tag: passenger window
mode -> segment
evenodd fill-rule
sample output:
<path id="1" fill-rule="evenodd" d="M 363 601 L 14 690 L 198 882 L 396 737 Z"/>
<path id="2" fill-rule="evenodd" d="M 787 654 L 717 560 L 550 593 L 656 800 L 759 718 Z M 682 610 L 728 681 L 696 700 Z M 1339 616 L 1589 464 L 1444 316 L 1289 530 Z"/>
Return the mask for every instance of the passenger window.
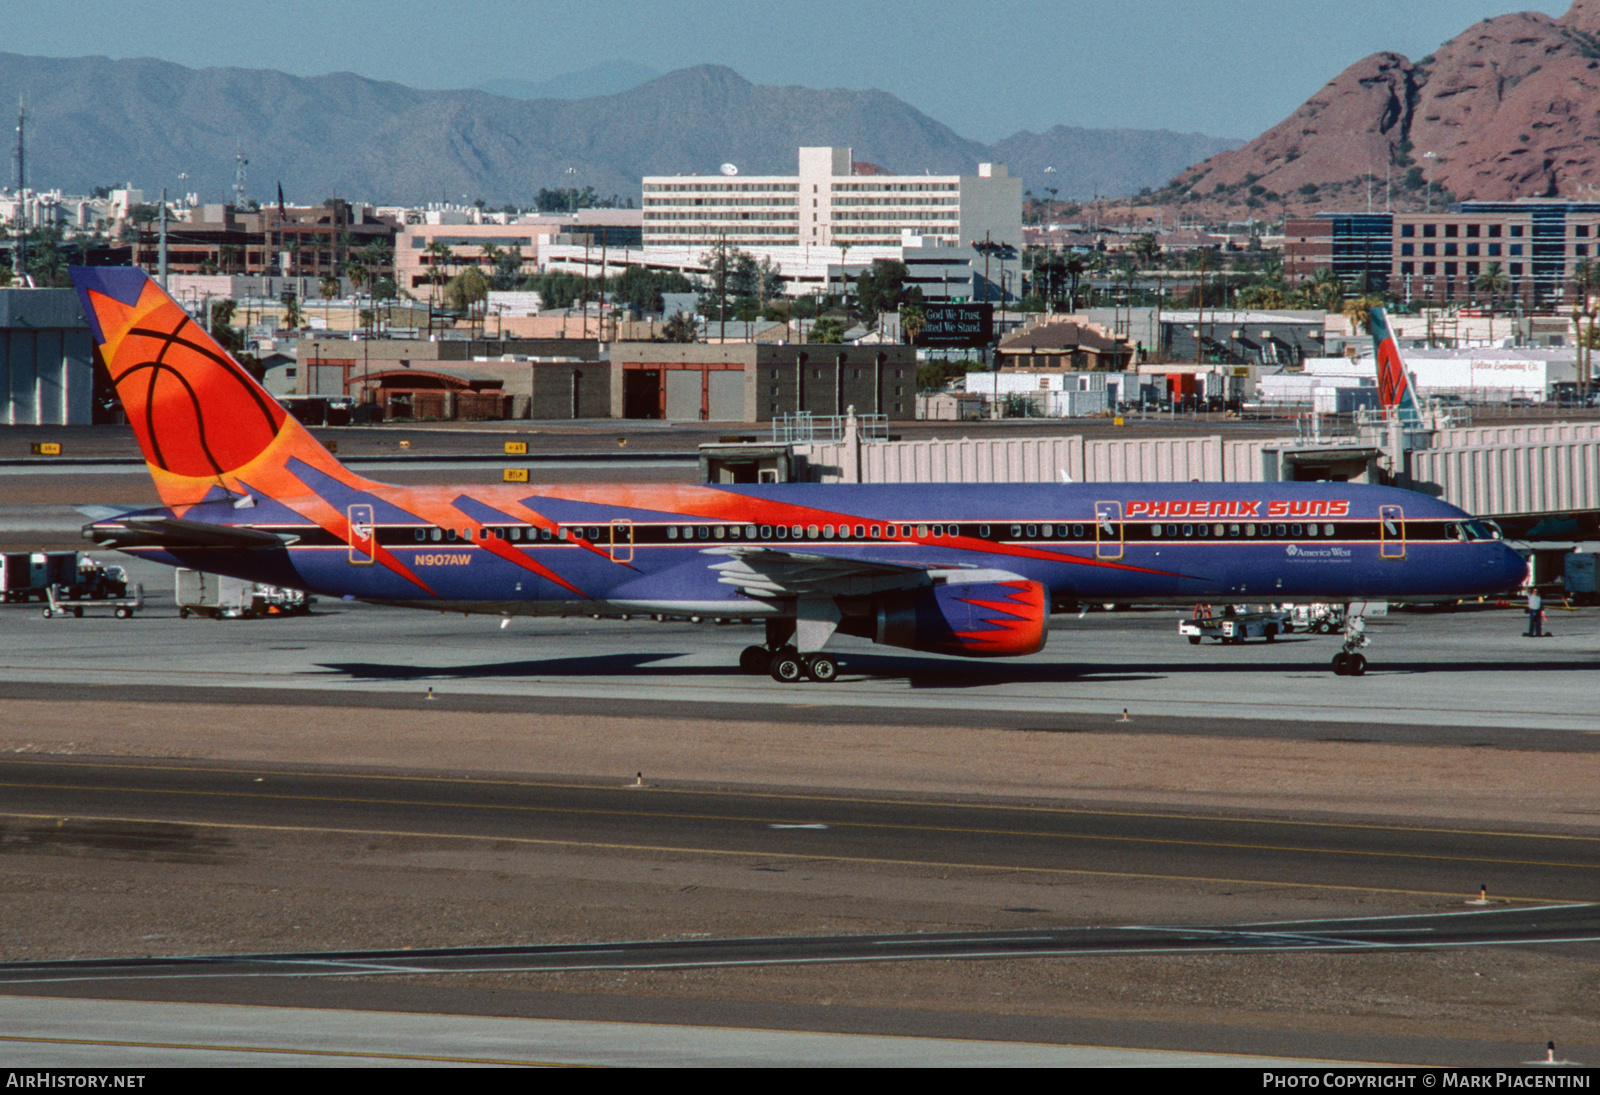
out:
<path id="1" fill-rule="evenodd" d="M 1026 534 L 1029 539 L 1033 539 L 1037 537 L 1037 526 L 1029 524 L 1026 528 Z"/>
<path id="2" fill-rule="evenodd" d="M 446 540 L 453 542 L 458 538 L 457 530 L 453 529 L 446 530 Z"/>
<path id="3" fill-rule="evenodd" d="M 710 530 L 708 526 L 699 526 L 697 530 L 699 540 L 700 539 L 706 539 L 710 538 Z"/>
<path id="4" fill-rule="evenodd" d="M 1159 538 L 1162 534 L 1162 526 L 1159 524 L 1152 524 L 1150 527 L 1150 533 L 1152 537 Z"/>
<path id="5" fill-rule="evenodd" d="M 926 538 L 929 534 L 929 527 L 926 525 L 918 525 L 916 528 L 916 535 L 920 538 Z"/>
<path id="6" fill-rule="evenodd" d="M 1335 536 L 1335 527 L 1332 523 L 1323 525 L 1324 535 L 1330 537 Z"/>
<path id="7" fill-rule="evenodd" d="M 1191 524 L 1183 524 L 1182 531 L 1184 537 L 1188 538 L 1194 536 L 1194 526 Z"/>
<path id="8" fill-rule="evenodd" d="M 1313 523 L 1306 526 L 1305 531 L 1307 536 L 1312 537 L 1316 537 L 1318 534 L 1318 526 L 1314 523 Z"/>
<path id="9" fill-rule="evenodd" d="M 1178 534 L 1178 526 L 1175 524 L 1170 524 L 1166 526 L 1166 535 L 1169 537 L 1176 537 Z"/>
<path id="10" fill-rule="evenodd" d="M 1280 537 L 1284 537 L 1287 531 L 1285 525 L 1281 524 L 1276 526 L 1276 536 Z"/>
<path id="11" fill-rule="evenodd" d="M 764 540 L 772 538 L 772 530 L 770 526 L 761 526 L 760 531 L 760 538 Z"/>
<path id="12" fill-rule="evenodd" d="M 1074 538 L 1081 538 L 1084 534 L 1084 526 L 1077 524 L 1073 525 L 1073 533 Z"/>
<path id="13" fill-rule="evenodd" d="M 1295 524 L 1290 527 L 1290 535 L 1295 538 L 1301 537 L 1302 533 L 1302 526 L 1298 524 Z"/>
<path id="14" fill-rule="evenodd" d="M 823 537 L 826 539 L 833 539 L 835 534 L 834 525 L 828 524 L 823 526 Z"/>
<path id="15" fill-rule="evenodd" d="M 421 542 L 426 540 L 427 536 L 427 531 L 421 528 L 415 529 L 414 536 L 415 540 Z"/>
<path id="16" fill-rule="evenodd" d="M 745 526 L 744 531 L 745 537 L 748 539 L 753 539 L 757 538 L 757 527 L 752 525 L 753 526 Z"/>
<path id="17" fill-rule="evenodd" d="M 677 539 L 678 535 L 678 529 L 674 526 L 669 526 L 667 529 L 667 538 L 670 540 Z"/>
<path id="18" fill-rule="evenodd" d="M 857 525 L 854 529 L 854 536 L 857 538 L 865 538 L 865 526 Z"/>
<path id="19" fill-rule="evenodd" d="M 1227 534 L 1230 536 L 1239 536 L 1241 531 L 1241 527 L 1238 523 L 1229 524 Z"/>
<path id="20" fill-rule="evenodd" d="M 714 532 L 715 538 L 722 539 L 726 537 L 727 533 L 725 526 L 719 526 L 714 526 Z"/>
<path id="21" fill-rule="evenodd" d="M 552 531 L 548 528 L 544 528 L 540 530 L 540 538 L 545 541 L 548 541 L 552 539 Z"/>
<path id="22" fill-rule="evenodd" d="M 1011 538 L 1020 538 L 1022 535 L 1022 526 L 1013 524 L 1011 527 Z"/>
<path id="23" fill-rule="evenodd" d="M 807 537 L 811 539 L 815 539 L 819 537 L 819 527 L 815 525 L 812 525 L 807 528 L 806 533 Z"/>
<path id="24" fill-rule="evenodd" d="M 789 529 L 785 526 L 779 526 L 775 528 L 776 539 L 781 540 L 787 539 L 789 534 Z"/>

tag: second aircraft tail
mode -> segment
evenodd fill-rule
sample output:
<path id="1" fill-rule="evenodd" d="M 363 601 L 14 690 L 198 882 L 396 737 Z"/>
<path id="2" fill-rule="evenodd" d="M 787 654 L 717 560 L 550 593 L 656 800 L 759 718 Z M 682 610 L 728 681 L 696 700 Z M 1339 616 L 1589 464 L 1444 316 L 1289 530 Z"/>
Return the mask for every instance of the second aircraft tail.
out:
<path id="1" fill-rule="evenodd" d="M 1389 328 L 1384 310 L 1376 307 L 1369 311 L 1369 328 L 1373 341 L 1380 402 L 1385 411 L 1397 414 L 1402 424 L 1409 427 L 1421 425 L 1420 407 L 1409 375 L 1406 370 L 1395 338 Z"/>

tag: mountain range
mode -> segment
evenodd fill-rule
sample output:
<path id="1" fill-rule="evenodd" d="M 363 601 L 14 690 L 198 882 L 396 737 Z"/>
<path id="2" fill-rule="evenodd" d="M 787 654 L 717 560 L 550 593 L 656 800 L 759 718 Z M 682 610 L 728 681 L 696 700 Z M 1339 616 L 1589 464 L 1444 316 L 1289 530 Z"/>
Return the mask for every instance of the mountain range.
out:
<path id="1" fill-rule="evenodd" d="M 1487 200 L 1561 196 L 1594 200 L 1600 165 L 1600 0 L 1578 0 L 1557 20 L 1536 11 L 1505 15 L 1477 22 L 1417 62 L 1393 52 L 1378 52 L 1350 66 L 1284 120 L 1242 147 L 1212 157 L 1184 171 L 1156 199 L 1188 216 L 1211 221 L 1246 209 L 1263 219 L 1328 210 L 1365 210 L 1370 188 L 1374 208 L 1419 209 L 1455 198 Z"/>
<path id="2" fill-rule="evenodd" d="M 204 202 L 231 197 L 238 153 L 249 158 L 247 192 L 267 201 L 280 183 L 289 201 L 317 202 L 333 195 L 385 204 L 482 199 L 491 204 L 531 204 L 539 189 L 576 186 L 637 199 L 643 174 L 713 174 L 726 161 L 748 174 L 793 174 L 800 145 L 850 146 L 857 157 L 899 173 L 972 173 L 979 162 L 1004 162 L 1042 198 L 1050 187 L 1062 198 L 1129 193 L 1165 182 L 1191 163 L 1240 142 L 1164 131 L 1053 129 L 1041 134 L 1023 132 L 991 146 L 970 141 L 887 92 L 755 85 L 727 67 L 707 65 L 671 72 L 624 90 L 576 99 L 516 97 L 540 87 L 493 85 L 514 95 L 476 90 L 422 90 L 343 72 L 309 79 L 269 70 L 185 67 L 155 59 L 47 58 L 0 53 L 0 103 L 26 102 L 28 185 L 82 194 L 95 186 L 131 183 L 147 191 L 198 192 Z M 628 83 L 629 73 L 601 65 L 543 92 L 582 90 L 584 80 Z"/>

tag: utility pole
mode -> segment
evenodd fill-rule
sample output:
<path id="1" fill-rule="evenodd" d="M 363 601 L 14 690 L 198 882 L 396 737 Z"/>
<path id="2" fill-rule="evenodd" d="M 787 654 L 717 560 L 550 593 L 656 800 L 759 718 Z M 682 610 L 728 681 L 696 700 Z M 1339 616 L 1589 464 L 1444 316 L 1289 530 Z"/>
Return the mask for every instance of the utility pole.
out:
<path id="1" fill-rule="evenodd" d="M 167 290 L 168 280 L 168 240 L 167 225 L 168 219 L 167 200 L 167 188 L 162 186 L 159 210 L 158 281 L 163 290 Z"/>

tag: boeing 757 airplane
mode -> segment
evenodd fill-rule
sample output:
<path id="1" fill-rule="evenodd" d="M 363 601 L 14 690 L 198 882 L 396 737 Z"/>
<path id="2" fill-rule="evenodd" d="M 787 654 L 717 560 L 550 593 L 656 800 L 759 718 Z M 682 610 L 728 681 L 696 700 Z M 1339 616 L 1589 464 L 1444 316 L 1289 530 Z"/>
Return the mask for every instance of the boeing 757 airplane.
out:
<path id="1" fill-rule="evenodd" d="M 834 680 L 840 670 L 825 648 L 837 632 L 911 650 L 975 657 L 1021 656 L 1043 649 L 1050 614 L 1086 603 L 1337 602 L 1446 600 L 1502 591 L 1522 582 L 1526 566 L 1491 526 L 1425 495 L 1385 487 L 1336 483 L 1140 483 L 1090 484 L 391 486 L 365 479 L 346 468 L 283 408 L 141 269 L 76 267 L 72 274 L 97 347 L 141 446 L 163 506 L 94 522 L 83 531 L 98 543 L 163 563 L 374 603 L 495 615 L 671 614 L 765 621 L 765 644 L 744 650 L 740 667 L 785 682 Z M 1346 651 L 1334 659 L 1337 672 L 1359 674 L 1365 661 Z"/>

